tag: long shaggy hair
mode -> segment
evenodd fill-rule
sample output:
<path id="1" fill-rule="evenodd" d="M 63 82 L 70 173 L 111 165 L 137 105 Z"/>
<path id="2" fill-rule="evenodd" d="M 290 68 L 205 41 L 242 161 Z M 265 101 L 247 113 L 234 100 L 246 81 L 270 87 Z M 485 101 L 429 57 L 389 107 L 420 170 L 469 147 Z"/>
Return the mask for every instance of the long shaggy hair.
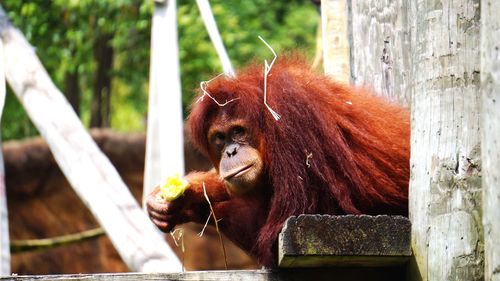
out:
<path id="1" fill-rule="evenodd" d="M 313 72 L 304 61 L 296 57 L 278 58 L 268 77 L 267 102 L 272 109 L 281 115 L 281 119 L 276 121 L 264 104 L 263 79 L 263 64 L 254 64 L 237 74 L 236 79 L 220 77 L 209 83 L 206 89 L 211 96 L 221 103 L 236 99 L 222 107 L 206 96 L 194 103 L 188 121 L 192 140 L 202 153 L 209 156 L 207 134 L 211 121 L 221 110 L 230 117 L 248 120 L 252 125 L 251 132 L 260 136 L 259 150 L 264 158 L 267 182 L 265 187 L 269 192 L 268 214 L 257 238 L 253 252 L 266 264 L 272 263 L 273 258 L 271 250 L 285 220 L 292 215 L 319 213 L 324 214 L 396 214 L 407 215 L 407 202 L 409 171 L 409 114 L 406 109 L 375 96 L 365 89 L 359 89 L 337 83 L 323 75 Z"/>

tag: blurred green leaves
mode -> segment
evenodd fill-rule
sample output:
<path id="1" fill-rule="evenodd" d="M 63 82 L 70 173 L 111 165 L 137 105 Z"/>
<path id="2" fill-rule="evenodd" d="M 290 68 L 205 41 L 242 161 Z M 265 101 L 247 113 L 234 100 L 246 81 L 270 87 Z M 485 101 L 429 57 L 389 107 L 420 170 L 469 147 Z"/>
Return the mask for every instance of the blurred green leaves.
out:
<path id="1" fill-rule="evenodd" d="M 13 24 L 20 29 L 35 48 L 39 57 L 58 87 L 64 92 L 64 77 L 67 72 L 78 73 L 81 98 L 80 111 L 84 124 L 88 124 L 90 117 L 90 102 L 92 95 L 92 86 L 96 64 L 93 55 L 93 42 L 100 34 L 113 34 L 112 45 L 115 57 L 112 71 L 111 110 L 111 127 L 124 131 L 140 131 L 145 129 L 147 110 L 147 99 L 151 18 L 154 6 L 153 1 L 125 0 L 36 0 L 29 1 L 2 0 L 1 4 L 6 11 Z M 318 9 L 309 1 L 283 1 L 261 0 L 246 1 L 228 0 L 211 0 L 211 6 L 224 42 L 235 67 L 244 65 L 254 58 L 261 60 L 272 56 L 267 48 L 256 38 L 260 34 L 274 47 L 278 54 L 288 50 L 303 50 L 310 58 L 314 52 L 316 28 L 319 21 Z M 178 0 L 179 46 L 180 53 L 183 97 L 184 108 L 189 104 L 200 81 L 205 80 L 222 71 L 218 58 L 210 42 L 194 0 Z M 8 94 L 2 124 L 2 134 L 5 139 L 22 138 L 36 133 L 23 110 L 13 95 Z"/>

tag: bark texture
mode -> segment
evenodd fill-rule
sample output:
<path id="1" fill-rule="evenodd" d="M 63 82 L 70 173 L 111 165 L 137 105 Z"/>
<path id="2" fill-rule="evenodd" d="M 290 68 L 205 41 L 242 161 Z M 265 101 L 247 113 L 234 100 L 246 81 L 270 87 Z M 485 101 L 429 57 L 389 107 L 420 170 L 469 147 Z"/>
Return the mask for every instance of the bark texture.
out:
<path id="1" fill-rule="evenodd" d="M 97 66 L 97 71 L 96 69 L 93 85 L 93 95 L 91 105 L 91 114 L 90 127 L 110 127 L 111 95 L 111 73 L 112 68 L 114 51 L 111 45 L 111 41 L 114 36 L 111 34 L 105 34 L 98 36 L 94 44 L 94 56 Z"/>
<path id="2" fill-rule="evenodd" d="M 66 96 L 73 109 L 78 116 L 80 115 L 80 96 L 79 79 L 79 75 L 77 71 L 72 72 L 68 70 L 65 74 L 65 78 L 64 79 Z"/>

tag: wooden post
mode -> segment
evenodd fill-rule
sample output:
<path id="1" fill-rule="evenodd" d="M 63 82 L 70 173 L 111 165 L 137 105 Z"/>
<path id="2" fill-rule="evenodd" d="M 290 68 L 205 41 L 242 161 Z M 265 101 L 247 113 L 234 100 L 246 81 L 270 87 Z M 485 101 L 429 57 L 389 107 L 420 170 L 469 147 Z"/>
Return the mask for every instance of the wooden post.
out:
<path id="1" fill-rule="evenodd" d="M 224 45 L 216 24 L 215 19 L 211 11 L 210 5 L 208 0 L 196 0 L 199 9 L 206 28 L 217 53 L 223 69 L 224 74 L 230 77 L 235 77 L 235 72 L 232 65 Z"/>
<path id="2" fill-rule="evenodd" d="M 482 109 L 482 129 L 483 197 L 483 213 L 485 256 L 485 281 L 500 280 L 500 18 L 498 12 L 500 9 L 500 1 L 483 0 L 481 3 L 481 20 L 482 24 L 481 51 Z"/>
<path id="3" fill-rule="evenodd" d="M 412 246 L 415 262 L 409 275 L 412 280 L 483 280 L 483 235 L 481 215 L 481 199 L 480 122 L 481 118 L 480 105 L 480 60 L 479 56 L 480 38 L 480 21 L 479 0 L 418 0 L 411 2 L 409 17 L 412 21 L 412 48 L 405 51 L 412 53 L 413 72 L 412 79 L 411 121 L 412 125 L 411 142 L 410 217 L 412 223 Z"/>
<path id="4" fill-rule="evenodd" d="M 346 0 L 323 0 L 321 4 L 322 29 L 323 39 L 323 64 L 325 73 L 335 80 L 340 82 L 349 83 L 351 79 L 350 74 L 350 62 L 348 32 L 348 6 Z"/>
<path id="5" fill-rule="evenodd" d="M 350 39 L 351 43 L 351 73 L 354 84 L 373 88 L 377 94 L 405 105 L 409 105 L 410 98 L 411 60 L 410 38 L 408 12 L 409 1 L 403 0 L 367 0 L 365 1 L 348 1 L 352 11 Z"/>
<path id="6" fill-rule="evenodd" d="M 171 250 L 162 236 L 158 233 L 135 200 L 115 169 L 88 134 L 70 105 L 51 80 L 35 53 L 34 49 L 26 40 L 19 30 L 12 26 L 2 8 L 0 6 L 0 37 L 4 44 L 6 77 L 8 82 L 35 125 L 50 147 L 56 161 L 72 186 L 105 230 L 121 257 L 132 271 L 176 271 L 181 267 L 179 260 L 169 259 Z"/>
<path id="7" fill-rule="evenodd" d="M 183 118 L 182 113 L 182 99 L 178 47 L 176 16 L 176 0 L 171 0 L 162 2 L 155 2 L 155 8 L 152 22 L 151 41 L 150 78 L 148 113 L 148 119 L 145 168 L 143 196 L 143 200 L 163 178 L 176 173 L 184 174 Z"/>
<path id="8" fill-rule="evenodd" d="M 0 148 L 0 276 L 10 275 L 10 263 L 9 230 L 7 202 L 6 188 L 5 183 L 5 176 L 4 161 L 2 151 Z M 2 116 L 5 100 L 6 93 L 4 64 L 4 58 L 3 43 L 0 39 L 0 122 Z M 0 134 L 0 147 L 2 146 L 1 133 Z"/>

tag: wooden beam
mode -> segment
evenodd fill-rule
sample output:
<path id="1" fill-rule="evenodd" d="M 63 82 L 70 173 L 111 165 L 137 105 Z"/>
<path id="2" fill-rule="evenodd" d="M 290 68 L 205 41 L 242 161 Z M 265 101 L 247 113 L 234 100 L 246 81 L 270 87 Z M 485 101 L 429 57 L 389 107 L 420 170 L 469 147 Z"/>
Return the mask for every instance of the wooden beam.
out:
<path id="1" fill-rule="evenodd" d="M 500 280 L 500 167 L 500 49 L 500 18 L 498 12 L 500 9 L 500 1 L 495 1 L 483 0 L 480 5 L 481 9 L 482 34 L 481 41 L 481 68 L 482 110 L 482 132 L 481 136 L 482 150 L 482 159 L 483 167 L 482 171 L 483 197 L 482 196 L 483 210 L 484 242 L 485 254 L 485 281 Z"/>
<path id="2" fill-rule="evenodd" d="M 301 215 L 297 217 L 292 217 L 287 220 L 279 237 L 279 267 L 288 267 L 356 266 L 361 267 L 390 266 L 396 266 L 404 264 L 411 257 L 410 235 L 411 227 L 408 219 L 400 216 L 369 216 L 365 215 L 357 216 L 352 215 L 342 216 L 318 215 Z"/>
<path id="3" fill-rule="evenodd" d="M 178 260 L 169 259 L 171 250 L 167 245 L 163 237 L 159 234 L 135 200 L 113 166 L 92 140 L 64 96 L 56 87 L 37 57 L 33 47 L 28 43 L 20 31 L 11 25 L 4 11 L 0 6 L 0 37 L 4 43 L 5 57 L 5 69 L 8 82 L 33 122 L 49 145 L 56 161 L 76 192 L 88 207 L 107 233 L 118 252 L 130 269 L 136 271 L 164 271 L 173 270 L 180 267 Z"/>
<path id="4" fill-rule="evenodd" d="M 349 83 L 351 79 L 350 66 L 349 41 L 348 38 L 348 8 L 346 0 L 323 0 L 321 3 L 321 10 L 323 42 L 323 64 L 325 73 L 333 79 L 340 82 Z"/>
<path id="5" fill-rule="evenodd" d="M 6 188 L 5 179 L 5 169 L 3 155 L 2 151 L 0 149 L 0 276 L 10 275 L 10 264 L 9 233 L 9 229 Z M 0 40 L 0 121 L 3 114 L 6 94 L 5 75 L 4 49 L 2 40 Z M 1 132 L 0 134 L 0 146 L 2 145 Z"/>
<path id="6" fill-rule="evenodd" d="M 408 14 L 409 1 L 403 0 L 365 0 L 363 1 L 348 1 L 352 12 L 350 37 L 351 41 L 351 72 L 354 85 L 373 88 L 377 94 L 404 105 L 410 105 L 411 64 L 410 39 L 411 35 Z"/>
<path id="7" fill-rule="evenodd" d="M 196 0 L 196 2 L 203 20 L 205 26 L 214 47 L 216 51 L 222 66 L 224 74 L 229 77 L 235 77 L 235 72 L 224 45 L 220 34 L 213 14 L 211 10 L 210 4 L 208 0 Z"/>
<path id="8" fill-rule="evenodd" d="M 411 49 L 405 49 L 412 54 L 413 73 L 412 78 L 411 125 L 411 153 L 410 206 L 409 211 L 412 224 L 412 248 L 416 263 L 409 275 L 414 280 L 480 280 L 484 279 L 483 238 L 481 212 L 481 159 L 480 134 L 481 130 L 480 83 L 480 22 L 479 0 L 418 0 L 409 2 L 411 7 L 409 17 L 412 21 L 412 38 Z"/>
<path id="9" fill-rule="evenodd" d="M 133 281 L 137 280 L 148 281 L 158 281 L 162 280 L 179 281 L 212 281 L 216 280 L 227 281 L 237 280 L 248 281 L 287 281 L 310 280 L 321 281 L 332 280 L 332 278 L 337 281 L 368 280 L 375 281 L 399 281 L 403 280 L 404 273 L 403 269 L 395 273 L 386 270 L 374 268 L 311 268 L 309 269 L 291 269 L 269 270 L 238 270 L 216 271 L 191 271 L 180 273 L 154 274 L 123 273 L 105 274 L 85 274 L 63 275 L 41 275 L 0 277 L 0 281 L 27 281 L 36 280 L 43 281 L 47 280 L 70 281 Z"/>
<path id="10" fill-rule="evenodd" d="M 176 6 L 176 0 L 169 0 L 164 3 L 156 3 L 152 20 L 151 41 L 150 76 L 147 130 L 146 159 L 144 179 L 143 205 L 146 197 L 163 179 L 170 175 L 178 173 L 182 175 L 185 173 L 183 149 L 183 126 L 182 99 L 178 45 Z"/>

